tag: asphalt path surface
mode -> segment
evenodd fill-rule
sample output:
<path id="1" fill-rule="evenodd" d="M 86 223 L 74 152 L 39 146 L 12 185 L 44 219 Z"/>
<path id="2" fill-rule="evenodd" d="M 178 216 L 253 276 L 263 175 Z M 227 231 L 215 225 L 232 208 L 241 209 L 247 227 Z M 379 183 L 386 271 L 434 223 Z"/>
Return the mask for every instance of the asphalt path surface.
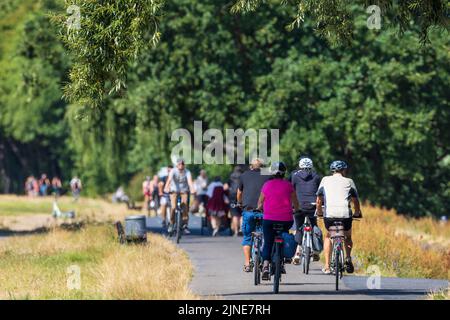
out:
<path id="1" fill-rule="evenodd" d="M 303 274 L 301 267 L 289 264 L 285 266 L 287 274 L 282 276 L 279 294 L 272 294 L 272 281 L 264 281 L 258 286 L 253 285 L 253 273 L 243 273 L 243 255 L 240 243 L 242 237 L 231 237 L 228 232 L 222 232 L 218 237 L 211 237 L 205 227 L 203 236 L 201 232 L 201 218 L 192 216 L 189 223 L 192 234 L 182 237 L 179 246 L 187 252 L 195 268 L 195 272 L 190 288 L 197 294 L 205 298 L 234 299 L 283 299 L 307 300 L 316 299 L 390 299 L 424 299 L 431 290 L 436 290 L 448 287 L 448 280 L 392 278 L 381 277 L 377 287 L 373 277 L 345 275 L 341 282 L 339 291 L 335 291 L 334 276 L 321 274 L 322 262 L 311 262 L 309 275 Z M 150 232 L 166 234 L 161 227 L 161 221 L 159 217 L 147 219 L 147 227 Z"/>

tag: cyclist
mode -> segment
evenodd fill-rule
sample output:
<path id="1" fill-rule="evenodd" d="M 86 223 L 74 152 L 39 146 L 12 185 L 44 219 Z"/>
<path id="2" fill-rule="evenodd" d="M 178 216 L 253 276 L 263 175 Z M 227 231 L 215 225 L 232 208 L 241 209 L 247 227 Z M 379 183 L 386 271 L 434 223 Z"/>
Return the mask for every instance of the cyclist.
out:
<path id="1" fill-rule="evenodd" d="M 149 206 L 149 202 L 151 201 L 152 195 L 152 183 L 151 178 L 150 176 L 146 176 L 146 177 L 142 184 L 142 192 L 144 196 L 144 210 L 148 210 Z"/>
<path id="2" fill-rule="evenodd" d="M 257 208 L 259 196 L 263 185 L 270 177 L 269 175 L 261 175 L 261 168 L 264 162 L 260 159 L 256 158 L 251 161 L 250 169 L 244 172 L 239 178 L 239 184 L 237 194 L 237 200 L 241 205 L 243 209 L 242 217 L 243 215 L 242 226 L 243 238 L 242 243 L 245 261 L 244 264 L 244 272 L 253 272 L 252 267 L 250 263 L 251 257 L 252 233 L 256 227 L 253 210 Z"/>
<path id="3" fill-rule="evenodd" d="M 361 211 L 356 186 L 352 179 L 345 177 L 348 167 L 345 161 L 336 160 L 331 163 L 330 168 L 332 175 L 323 177 L 317 192 L 317 199 L 316 203 L 318 216 L 324 216 L 324 222 L 327 232 L 324 244 L 324 248 L 325 264 L 322 270 L 323 274 L 331 274 L 330 266 L 331 244 L 329 229 L 335 222 L 342 222 L 344 228 L 346 257 L 345 262 L 345 268 L 348 273 L 353 273 L 354 267 L 351 258 L 351 252 L 353 244 L 351 236 L 352 234 L 352 217 L 361 217 Z M 350 203 L 352 200 L 355 211 L 353 216 Z M 323 200 L 325 200 L 325 212 L 323 212 L 322 207 Z"/>
<path id="4" fill-rule="evenodd" d="M 299 245 L 298 245 L 296 253 L 293 259 L 294 264 L 300 264 L 300 252 L 303 233 L 302 232 L 302 226 L 305 220 L 305 217 L 308 216 L 312 226 L 317 226 L 317 219 L 315 216 L 315 208 L 316 195 L 321 179 L 321 177 L 314 171 L 313 162 L 309 157 L 301 157 L 299 161 L 299 170 L 294 172 L 291 176 L 291 182 L 296 192 L 297 198 L 301 209 L 294 215 L 296 226 L 296 239 Z M 319 261 L 319 252 L 314 251 L 313 254 L 313 261 Z"/>
<path id="5" fill-rule="evenodd" d="M 185 234 L 190 234 L 190 230 L 188 228 L 188 193 L 195 194 L 195 189 L 193 183 L 192 177 L 190 171 L 185 167 L 185 163 L 183 159 L 178 159 L 176 164 L 176 168 L 171 170 L 166 182 L 164 191 L 170 193 L 171 211 L 170 219 L 170 223 L 168 232 L 172 234 L 173 230 L 175 221 L 175 213 L 177 198 L 177 193 L 181 193 L 181 203 L 183 219 L 183 229 Z"/>
<path id="6" fill-rule="evenodd" d="M 167 166 L 167 172 L 160 177 L 160 181 L 158 183 L 158 192 L 160 199 L 160 210 L 162 221 L 162 226 L 164 230 L 167 226 L 166 225 L 166 220 L 167 208 L 171 207 L 170 201 L 170 197 L 169 193 L 164 191 L 166 181 L 167 181 L 168 176 L 173 168 L 173 167 L 174 166 L 171 165 Z"/>
<path id="7" fill-rule="evenodd" d="M 227 183 L 224 185 L 224 189 L 227 191 L 230 203 L 237 203 L 237 192 L 239 185 L 240 176 L 242 175 L 243 171 L 241 166 L 235 166 L 233 171 L 230 176 Z M 241 208 L 236 206 L 230 207 L 231 218 L 232 216 L 231 224 L 231 228 L 233 232 L 233 236 L 238 236 L 241 232 L 241 221 L 242 219 Z"/>
<path id="8" fill-rule="evenodd" d="M 295 191 L 291 183 L 284 179 L 286 171 L 286 165 L 282 162 L 275 162 L 271 167 L 271 171 L 273 178 L 264 184 L 261 191 L 258 202 L 258 208 L 263 209 L 263 233 L 264 243 L 262 253 L 263 263 L 262 280 L 270 280 L 269 266 L 271 258 L 271 253 L 275 237 L 275 233 L 272 226 L 276 223 L 284 226 L 284 232 L 288 232 L 293 224 L 293 206 L 296 211 L 300 208 Z M 283 266 L 282 273 L 285 273 Z"/>

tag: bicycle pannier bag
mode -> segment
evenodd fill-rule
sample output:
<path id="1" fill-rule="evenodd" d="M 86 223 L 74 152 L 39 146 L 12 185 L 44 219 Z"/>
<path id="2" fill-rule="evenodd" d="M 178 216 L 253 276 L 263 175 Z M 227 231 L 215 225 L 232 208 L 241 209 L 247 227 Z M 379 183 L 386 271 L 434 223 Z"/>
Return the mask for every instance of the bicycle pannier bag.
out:
<path id="1" fill-rule="evenodd" d="M 296 243 L 294 235 L 284 232 L 282 235 L 284 243 L 283 248 L 283 254 L 285 258 L 292 258 L 295 254 L 297 246 L 297 241 Z"/>

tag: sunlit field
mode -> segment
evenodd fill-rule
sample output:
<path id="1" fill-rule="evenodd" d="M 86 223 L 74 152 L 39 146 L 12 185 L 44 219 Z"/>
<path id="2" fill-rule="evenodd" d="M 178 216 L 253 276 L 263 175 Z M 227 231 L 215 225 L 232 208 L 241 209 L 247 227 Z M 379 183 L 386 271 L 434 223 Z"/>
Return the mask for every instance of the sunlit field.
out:
<path id="1" fill-rule="evenodd" d="M 364 218 L 360 221 L 353 222 L 354 254 L 357 258 L 356 263 L 357 270 L 361 273 L 365 272 L 368 266 L 375 265 L 379 267 L 382 275 L 387 276 L 447 279 L 449 275 L 450 263 L 450 223 L 443 224 L 430 218 L 413 219 L 397 215 L 394 211 L 365 206 L 363 210 Z"/>

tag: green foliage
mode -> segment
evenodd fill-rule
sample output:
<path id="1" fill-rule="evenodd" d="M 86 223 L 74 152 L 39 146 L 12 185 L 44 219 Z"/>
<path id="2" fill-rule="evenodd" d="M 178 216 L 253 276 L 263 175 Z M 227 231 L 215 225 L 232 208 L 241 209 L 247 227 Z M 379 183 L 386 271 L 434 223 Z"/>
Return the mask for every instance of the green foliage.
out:
<path id="1" fill-rule="evenodd" d="M 37 146 L 52 145 L 51 158 L 63 159 L 68 172 L 80 175 L 89 194 L 110 192 L 132 180 L 128 191 L 139 196 L 143 177 L 168 164 L 172 143 L 170 137 L 172 130 L 183 127 L 192 132 L 194 120 L 203 120 L 203 129 L 250 128 L 279 128 L 281 136 L 281 156 L 293 169 L 300 154 L 310 154 L 321 174 L 327 174 L 329 162 L 339 157 L 350 162 L 352 175 L 364 200 L 412 214 L 444 214 L 449 205 L 450 173 L 448 88 L 450 84 L 449 41 L 446 32 L 428 32 L 432 46 L 421 46 L 417 39 L 417 30 L 406 30 L 400 38 L 395 30 L 387 28 L 377 31 L 367 29 L 365 6 L 351 6 L 352 26 L 350 46 L 340 41 L 331 47 L 321 33 L 314 32 L 318 27 L 313 19 L 305 18 L 301 28 L 286 30 L 286 18 L 291 12 L 290 5 L 279 6 L 262 1 L 253 15 L 230 14 L 230 5 L 219 4 L 214 0 L 179 0 L 165 2 L 165 15 L 160 24 L 161 40 L 154 49 L 137 45 L 143 51 L 134 53 L 114 44 L 101 46 L 101 39 L 112 39 L 106 32 L 95 34 L 94 21 L 101 12 L 112 19 L 106 5 L 85 1 L 78 3 L 92 6 L 84 25 L 90 27 L 71 33 L 80 53 L 71 65 L 62 52 L 62 47 L 51 28 L 41 28 L 46 20 L 44 14 L 31 15 L 16 26 L 17 33 L 10 45 L 14 50 L 11 58 L 1 60 L 2 75 L 0 82 L 0 148 L 2 141 L 15 142 Z M 80 64 L 93 70 L 88 79 L 80 77 L 71 82 L 92 87 L 94 91 L 114 88 L 109 76 L 127 80 L 127 90 L 106 96 L 102 90 L 102 108 L 94 109 L 80 119 L 80 104 L 67 106 L 59 97 L 63 94 L 58 88 L 65 79 L 64 75 L 68 67 Z M 224 177 L 232 170 L 231 166 L 206 166 L 210 177 L 217 175 Z M 83 89 L 73 100 L 78 101 L 93 94 Z M 95 88 L 97 71 L 103 73 L 104 83 Z M 127 13 L 120 21 L 129 29 L 131 13 Z M 108 56 L 106 48 L 118 50 L 119 55 Z M 122 75 L 109 71 L 122 64 Z M 39 155 L 39 163 L 54 163 L 44 157 Z M 112 23 L 107 21 L 98 27 L 103 30 Z M 109 58 L 123 57 L 119 65 Z M 188 167 L 196 174 L 201 166 Z M 132 38 L 123 34 L 124 44 Z M 32 55 L 25 54 L 31 43 Z M 30 161 L 30 153 L 21 158 Z"/>
<path id="2" fill-rule="evenodd" d="M 121 0 L 108 0 L 104 1 L 90 0 L 65 0 L 66 6 L 75 5 L 80 8 L 80 29 L 68 27 L 66 14 L 55 15 L 54 19 L 60 26 L 64 42 L 74 56 L 74 62 L 69 76 L 70 81 L 64 89 L 65 96 L 69 101 L 94 107 L 100 106 L 106 93 L 120 93 L 125 86 L 126 75 L 128 62 L 137 57 L 140 52 L 150 49 L 158 41 L 160 34 L 158 28 L 158 18 L 162 4 L 162 0 L 141 0 L 137 1 Z"/>
<path id="3" fill-rule="evenodd" d="M 354 27 L 355 12 L 353 7 L 358 6 L 359 9 L 364 9 L 372 5 L 379 5 L 384 21 L 388 21 L 388 26 L 396 28 L 402 33 L 408 30 L 415 30 L 415 24 L 419 26 L 420 32 L 420 39 L 422 43 L 427 42 L 430 29 L 433 27 L 439 27 L 448 30 L 449 25 L 448 12 L 448 2 L 441 0 L 424 1 L 420 0 L 407 1 L 385 0 L 370 1 L 366 0 L 355 1 L 343 0 L 282 0 L 269 2 L 288 6 L 295 15 L 294 20 L 287 26 L 291 30 L 297 27 L 301 27 L 305 19 L 311 19 L 315 25 L 315 30 L 318 34 L 334 43 L 350 43 L 353 38 L 355 28 Z M 256 11 L 263 1 L 257 0 L 236 0 L 231 9 L 232 13 Z"/>

